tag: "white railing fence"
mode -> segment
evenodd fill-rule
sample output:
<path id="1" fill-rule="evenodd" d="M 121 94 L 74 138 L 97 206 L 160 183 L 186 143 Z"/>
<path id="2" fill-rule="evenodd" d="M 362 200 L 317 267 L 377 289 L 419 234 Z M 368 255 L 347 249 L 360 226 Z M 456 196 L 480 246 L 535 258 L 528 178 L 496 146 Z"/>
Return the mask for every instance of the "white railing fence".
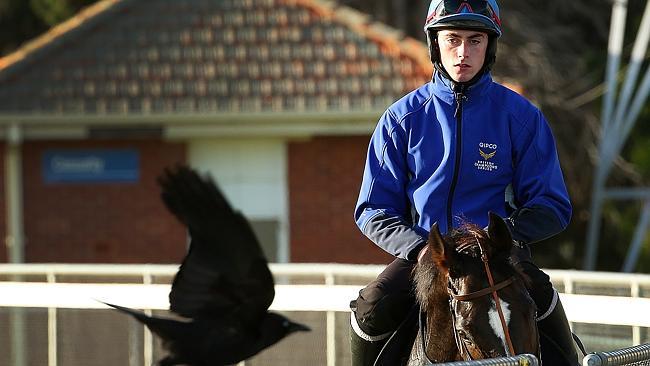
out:
<path id="1" fill-rule="evenodd" d="M 178 265 L 136 265 L 0 264 L 0 344 L 9 344 L 12 352 L 0 352 L 0 364 L 15 366 L 46 365 L 50 366 L 109 365 L 148 366 L 162 354 L 161 346 L 151 334 L 130 318 L 107 309 L 99 300 L 155 312 L 165 311 L 168 307 L 169 283 L 178 269 Z M 245 365 L 285 364 L 349 365 L 348 333 L 349 301 L 356 297 L 358 290 L 382 270 L 384 266 L 331 264 L 272 264 L 271 269 L 276 279 L 276 298 L 270 309 L 286 313 L 293 319 L 307 323 L 314 330 L 307 335 L 289 337 L 272 349 L 249 361 Z M 650 276 L 622 274 L 548 270 L 556 287 L 563 292 L 561 296 L 567 315 L 578 334 L 585 340 L 589 350 L 611 350 L 650 341 Z M 599 347 L 609 347 L 589 349 L 590 342 Z M 587 327 L 613 327 L 605 330 Z"/>

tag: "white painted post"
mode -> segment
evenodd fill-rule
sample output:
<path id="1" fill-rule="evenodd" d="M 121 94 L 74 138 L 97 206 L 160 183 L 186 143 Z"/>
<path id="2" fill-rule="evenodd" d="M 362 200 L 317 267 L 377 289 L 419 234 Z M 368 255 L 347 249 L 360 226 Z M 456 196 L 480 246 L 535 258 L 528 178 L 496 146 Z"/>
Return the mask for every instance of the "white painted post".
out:
<path id="1" fill-rule="evenodd" d="M 48 366 L 57 366 L 58 360 L 58 356 L 57 321 L 57 311 L 56 307 L 49 307 L 48 310 Z M 47 283 L 56 283 L 56 276 L 53 271 L 47 274 Z"/>
<path id="2" fill-rule="evenodd" d="M 153 338 L 152 334 L 147 327 L 143 325 L 144 329 L 143 338 L 143 354 L 144 366 L 151 366 L 153 363 Z M 152 284 L 152 276 L 148 271 L 143 274 L 143 284 L 148 285 Z M 144 311 L 147 315 L 151 315 L 152 311 L 149 309 L 145 309 Z"/>
<path id="3" fill-rule="evenodd" d="M 335 312 L 331 310 L 326 312 L 326 352 L 327 366 L 336 366 L 336 333 Z M 335 284 L 334 276 L 330 271 L 326 276 L 325 280 L 325 284 L 332 286 Z"/>

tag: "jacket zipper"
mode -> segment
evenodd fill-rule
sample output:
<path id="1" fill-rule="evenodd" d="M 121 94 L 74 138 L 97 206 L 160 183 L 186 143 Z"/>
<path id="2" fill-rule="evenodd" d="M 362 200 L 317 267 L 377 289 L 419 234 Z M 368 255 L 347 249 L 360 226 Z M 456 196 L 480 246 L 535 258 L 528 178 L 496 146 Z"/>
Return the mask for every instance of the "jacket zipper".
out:
<path id="1" fill-rule="evenodd" d="M 459 174 L 462 148 L 462 124 L 463 102 L 466 98 L 465 93 L 465 87 L 461 85 L 459 91 L 454 91 L 456 102 L 456 108 L 454 114 L 456 122 L 456 142 L 455 155 L 454 170 L 447 200 L 447 232 L 451 231 L 453 223 L 452 208 L 454 194 Z"/>

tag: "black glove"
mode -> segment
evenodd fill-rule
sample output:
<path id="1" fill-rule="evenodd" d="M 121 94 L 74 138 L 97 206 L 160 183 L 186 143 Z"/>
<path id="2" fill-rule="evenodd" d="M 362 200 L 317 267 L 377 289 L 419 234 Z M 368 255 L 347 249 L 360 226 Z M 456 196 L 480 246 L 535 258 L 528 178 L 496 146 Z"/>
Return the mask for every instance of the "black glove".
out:
<path id="1" fill-rule="evenodd" d="M 530 249 L 528 245 L 517 241 L 513 239 L 513 244 L 510 257 L 511 261 L 514 266 L 517 266 L 524 262 L 532 263 L 532 258 Z"/>
<path id="2" fill-rule="evenodd" d="M 544 240 L 555 235 L 563 230 L 563 227 L 556 215 L 550 208 L 538 205 L 531 207 L 522 207 L 511 214 L 505 221 L 509 228 L 513 238 L 518 241 L 529 244 Z"/>

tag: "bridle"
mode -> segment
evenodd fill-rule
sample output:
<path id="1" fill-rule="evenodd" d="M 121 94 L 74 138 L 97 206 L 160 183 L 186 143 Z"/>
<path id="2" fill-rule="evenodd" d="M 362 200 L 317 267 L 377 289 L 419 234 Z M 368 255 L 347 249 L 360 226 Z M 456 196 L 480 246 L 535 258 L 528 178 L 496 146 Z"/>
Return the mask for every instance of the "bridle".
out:
<path id="1" fill-rule="evenodd" d="M 510 285 L 514 282 L 514 277 L 509 278 L 496 284 L 494 282 L 491 270 L 488 261 L 487 254 L 476 234 L 475 239 L 478 244 L 482 261 L 484 265 L 488 280 L 490 286 L 477 291 L 465 294 L 458 294 L 454 293 L 450 281 L 448 287 L 449 294 L 453 300 L 462 301 L 469 301 L 491 294 L 494 300 L 501 324 L 504 332 L 507 345 L 506 352 L 507 356 L 514 356 L 515 352 L 510 335 L 501 306 L 499 297 L 497 292 L 502 289 Z M 456 328 L 454 312 L 450 298 L 450 306 L 454 335 L 455 340 L 460 353 L 466 359 L 473 359 L 465 343 L 461 339 Z"/>

